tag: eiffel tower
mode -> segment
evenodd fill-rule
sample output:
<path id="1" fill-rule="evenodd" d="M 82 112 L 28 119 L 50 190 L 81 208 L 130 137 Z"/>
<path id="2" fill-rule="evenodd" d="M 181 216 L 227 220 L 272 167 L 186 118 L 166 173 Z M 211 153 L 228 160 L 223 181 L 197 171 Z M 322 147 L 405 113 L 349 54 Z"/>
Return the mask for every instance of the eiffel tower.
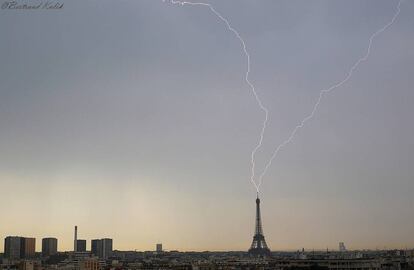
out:
<path id="1" fill-rule="evenodd" d="M 263 257 L 272 255 L 271 254 L 270 250 L 267 246 L 263 233 L 261 218 L 260 209 L 260 200 L 257 193 L 256 206 L 256 216 L 255 235 L 253 236 L 253 240 L 250 248 L 248 251 L 250 255 Z"/>

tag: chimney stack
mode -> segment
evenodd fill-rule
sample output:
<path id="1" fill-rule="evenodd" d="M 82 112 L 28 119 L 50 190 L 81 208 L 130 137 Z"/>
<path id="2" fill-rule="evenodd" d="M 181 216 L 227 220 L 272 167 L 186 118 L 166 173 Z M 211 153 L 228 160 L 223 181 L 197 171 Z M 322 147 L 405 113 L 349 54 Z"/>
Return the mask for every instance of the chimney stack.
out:
<path id="1" fill-rule="evenodd" d="M 75 226 L 74 239 L 74 251 L 77 252 L 77 226 Z"/>

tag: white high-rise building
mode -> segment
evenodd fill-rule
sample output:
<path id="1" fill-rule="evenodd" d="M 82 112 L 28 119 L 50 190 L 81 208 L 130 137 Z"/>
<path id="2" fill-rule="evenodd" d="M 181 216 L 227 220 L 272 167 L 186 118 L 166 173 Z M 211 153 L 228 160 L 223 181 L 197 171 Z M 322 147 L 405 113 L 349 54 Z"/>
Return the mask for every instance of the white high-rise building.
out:
<path id="1" fill-rule="evenodd" d="M 339 242 L 339 251 L 341 252 L 345 252 L 346 250 L 346 248 L 344 242 Z"/>
<path id="2" fill-rule="evenodd" d="M 158 243 L 157 245 L 156 243 L 156 251 L 157 253 L 161 253 L 163 251 L 162 248 L 162 243 Z"/>

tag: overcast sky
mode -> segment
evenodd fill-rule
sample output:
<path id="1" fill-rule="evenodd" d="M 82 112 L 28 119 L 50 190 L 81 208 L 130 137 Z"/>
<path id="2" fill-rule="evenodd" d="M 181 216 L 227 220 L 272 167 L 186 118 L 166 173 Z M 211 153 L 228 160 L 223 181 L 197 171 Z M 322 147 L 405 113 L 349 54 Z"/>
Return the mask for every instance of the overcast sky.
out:
<path id="1" fill-rule="evenodd" d="M 250 183 L 250 153 L 257 142 L 263 116 L 245 80 L 246 60 L 239 41 L 207 7 L 179 6 L 155 0 L 104 0 L 96 1 L 62 0 L 63 10 L 0 10 L 0 213 L 0 239 L 12 234 L 37 237 L 37 251 L 43 237 L 51 236 L 59 238 L 59 250 L 73 249 L 73 225 L 79 225 L 79 238 L 112 237 L 115 249 L 149 250 L 161 241 L 166 249 L 193 250 L 248 250 L 254 232 L 255 190 Z M 350 248 L 414 248 L 414 123 L 414 0 L 405 0 L 395 23 L 374 40 L 369 59 L 361 64 L 347 83 L 325 96 L 316 115 L 279 154 L 264 179 L 262 193 L 262 216 L 266 240 L 272 250 L 336 248 L 341 240 Z M 370 36 L 390 21 L 396 10 L 397 0 L 307 1 L 286 0 L 250 1 L 239 0 L 207 1 L 225 16 L 244 39 L 251 56 L 251 79 L 269 112 L 270 118 L 263 145 L 257 156 L 257 170 L 261 170 L 277 145 L 287 138 L 292 129 L 311 111 L 320 91 L 342 80 L 356 60 L 365 54 Z"/>

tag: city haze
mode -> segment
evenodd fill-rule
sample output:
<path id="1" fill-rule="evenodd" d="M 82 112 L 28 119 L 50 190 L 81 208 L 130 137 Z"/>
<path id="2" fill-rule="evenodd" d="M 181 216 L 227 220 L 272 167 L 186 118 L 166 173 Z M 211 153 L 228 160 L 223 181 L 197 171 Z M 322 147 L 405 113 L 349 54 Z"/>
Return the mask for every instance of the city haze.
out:
<path id="1" fill-rule="evenodd" d="M 38 251 L 43 237 L 59 238 L 59 250 L 73 250 L 73 225 L 79 225 L 79 238 L 88 240 L 105 237 L 114 238 L 114 250 L 153 250 L 156 243 L 162 242 L 167 250 L 248 250 L 254 229 L 255 190 L 250 181 L 250 152 L 257 142 L 263 116 L 244 80 L 246 64 L 240 43 L 207 8 L 172 5 L 161 1 L 73 1 L 65 1 L 64 9 L 57 11 L 30 11 L 0 10 L 0 150 L 0 210 L 3 214 L 0 229 L 0 238 L 12 235 L 35 237 Z M 337 249 L 339 242 L 345 242 L 349 249 L 414 247 L 414 218 L 412 214 L 414 185 L 413 101 L 414 39 L 414 1 L 404 1 L 396 22 L 374 40 L 370 57 L 355 72 L 350 81 L 325 97 L 316 116 L 297 135 L 293 143 L 282 150 L 264 179 L 261 195 L 262 216 L 267 243 L 272 250 L 321 249 Z M 320 91 L 343 79 L 350 67 L 365 53 L 370 36 L 393 17 L 398 1 L 362 1 L 207 1 L 228 18 L 245 40 L 251 56 L 251 81 L 255 83 L 261 98 L 269 109 L 270 119 L 263 147 L 257 154 L 258 169 L 263 167 L 275 148 L 310 111 Z"/>

